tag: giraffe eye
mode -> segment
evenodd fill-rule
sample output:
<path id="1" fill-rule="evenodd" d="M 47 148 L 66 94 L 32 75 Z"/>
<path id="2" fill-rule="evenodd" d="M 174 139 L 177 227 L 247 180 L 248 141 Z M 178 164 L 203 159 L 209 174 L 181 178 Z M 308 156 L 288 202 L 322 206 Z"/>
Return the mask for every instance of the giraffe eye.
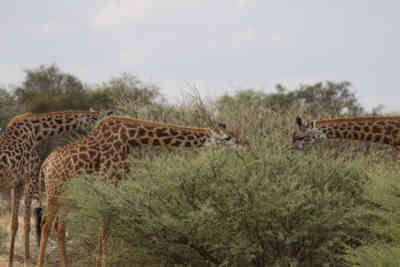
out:
<path id="1" fill-rule="evenodd" d="M 299 141 L 307 139 L 306 138 L 306 136 L 297 136 L 293 139 L 296 141 Z"/>
<path id="2" fill-rule="evenodd" d="M 224 138 L 224 141 L 228 141 L 232 139 L 232 137 L 230 136 L 228 136 Z"/>

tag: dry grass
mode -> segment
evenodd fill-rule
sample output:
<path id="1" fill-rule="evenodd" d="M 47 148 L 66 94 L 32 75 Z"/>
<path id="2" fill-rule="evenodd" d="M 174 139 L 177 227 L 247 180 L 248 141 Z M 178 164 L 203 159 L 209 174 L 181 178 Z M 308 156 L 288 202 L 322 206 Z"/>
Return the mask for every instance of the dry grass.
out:
<path id="1" fill-rule="evenodd" d="M 7 266 L 8 260 L 8 254 L 9 240 L 7 239 L 1 244 L 0 251 L 0 267 Z M 7 231 L 8 235 L 9 234 L 10 216 L 9 214 L 0 217 L 0 227 Z M 23 260 L 22 254 L 18 253 L 19 257 L 16 254 L 15 259 L 15 265 L 16 267 L 23 266 L 23 261 L 20 262 L 21 258 Z M 16 247 L 19 247 L 19 244 L 16 244 Z M 20 243 L 18 239 L 16 243 Z M 20 226 L 22 226 L 21 222 L 20 221 Z M 18 234 L 17 239 L 19 236 Z"/>
<path id="2" fill-rule="evenodd" d="M 24 267 L 24 262 L 23 255 L 24 257 L 23 238 L 23 218 L 20 214 L 19 219 L 19 229 L 17 235 L 15 246 L 14 263 L 14 267 Z M 59 266 L 58 258 L 58 251 L 57 246 L 55 240 L 51 240 L 47 252 L 47 257 L 46 261 L 48 267 Z M 39 249 L 36 244 L 36 240 L 35 233 L 33 228 L 34 222 L 32 217 L 31 224 L 31 233 L 30 237 L 31 253 L 31 260 L 33 264 L 35 264 L 39 253 Z M 8 260 L 8 256 L 9 240 L 7 239 L 0 245 L 0 267 L 7 266 Z M 4 229 L 9 235 L 10 219 L 10 214 L 5 214 L 0 217 L 0 228 Z"/>

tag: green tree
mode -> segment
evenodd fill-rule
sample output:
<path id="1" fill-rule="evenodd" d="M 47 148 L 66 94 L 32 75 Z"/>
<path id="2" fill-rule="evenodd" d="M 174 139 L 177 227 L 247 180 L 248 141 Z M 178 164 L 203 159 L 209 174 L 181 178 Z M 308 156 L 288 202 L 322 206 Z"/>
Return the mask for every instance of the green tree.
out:
<path id="1" fill-rule="evenodd" d="M 327 116 L 334 116 L 357 115 L 362 114 L 364 110 L 355 95 L 350 89 L 352 83 L 346 82 L 341 82 L 337 83 L 328 81 L 324 83 L 320 82 L 312 85 L 302 85 L 297 89 L 290 91 L 278 83 L 277 87 L 277 91 L 269 94 L 262 92 L 249 89 L 237 92 L 234 96 L 225 95 L 218 99 L 217 104 L 220 111 L 231 110 L 238 106 L 245 105 L 250 106 L 264 106 L 276 112 L 284 112 L 302 109 L 312 117 L 319 118 Z"/>
<path id="2" fill-rule="evenodd" d="M 120 76 L 114 77 L 98 86 L 94 86 L 94 87 L 91 91 L 91 98 L 96 101 L 99 105 L 109 108 L 115 107 L 116 104 L 124 106 L 124 104 L 134 102 L 138 105 L 149 105 L 154 104 L 158 97 L 160 97 L 159 88 L 156 86 L 151 84 L 147 84 L 142 81 L 135 76 L 128 73 L 122 73 Z"/>
<path id="3" fill-rule="evenodd" d="M 219 105 L 224 106 L 234 105 L 241 104 L 261 104 L 268 96 L 268 95 L 261 91 L 257 91 L 252 89 L 247 89 L 236 92 L 236 94 L 232 96 L 228 95 L 223 96 L 217 100 Z"/>
<path id="4" fill-rule="evenodd" d="M 26 76 L 22 86 L 16 88 L 17 104 L 23 112 L 45 112 L 72 109 L 90 109 L 90 103 L 83 85 L 81 81 L 76 77 L 74 75 L 62 72 L 56 65 L 42 65 L 38 68 L 25 70 Z"/>
<path id="5" fill-rule="evenodd" d="M 360 115 L 364 110 L 358 101 L 354 93 L 350 91 L 351 83 L 349 82 L 343 82 L 337 83 L 328 81 L 325 83 L 320 82 L 313 85 L 302 85 L 299 89 L 295 90 L 293 98 L 304 101 L 304 104 L 309 106 L 309 111 L 314 117 L 324 113 L 334 116 L 353 115 Z"/>
<path id="6" fill-rule="evenodd" d="M 160 95 L 158 87 L 144 83 L 135 76 L 125 73 L 99 85 L 85 85 L 74 75 L 62 72 L 56 65 L 42 65 L 37 68 L 25 70 L 26 76 L 22 86 L 17 87 L 16 92 L 17 106 L 21 112 L 36 112 L 38 113 L 71 109 L 82 109 L 86 110 L 92 108 L 99 110 L 115 108 L 116 104 L 121 102 L 136 103 L 140 103 L 140 105 L 151 105 Z"/>
<path id="7" fill-rule="evenodd" d="M 4 88 L 0 88 L 0 128 L 3 129 L 7 126 L 8 123 L 11 118 L 18 114 L 18 111 L 16 103 L 16 97 L 13 91 L 10 92 L 8 89 Z"/>
<path id="8" fill-rule="evenodd" d="M 216 107 L 218 115 L 218 120 L 230 125 L 236 126 L 233 130 L 239 133 L 239 134 L 249 136 L 249 134 L 263 138 L 265 135 L 270 133 L 271 128 L 269 124 L 275 117 L 278 109 L 274 109 L 272 105 L 268 104 L 269 95 L 261 91 L 257 91 L 252 89 L 247 89 L 236 92 L 234 95 L 225 95 L 216 100 Z"/>

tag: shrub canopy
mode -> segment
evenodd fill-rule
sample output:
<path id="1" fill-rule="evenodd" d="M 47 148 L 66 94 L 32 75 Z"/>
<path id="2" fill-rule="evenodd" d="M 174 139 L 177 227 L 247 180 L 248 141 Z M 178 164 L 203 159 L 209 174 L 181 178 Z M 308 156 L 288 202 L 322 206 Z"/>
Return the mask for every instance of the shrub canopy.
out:
<path id="1" fill-rule="evenodd" d="M 126 244 L 122 250 L 109 249 L 110 264 L 118 262 L 119 266 L 127 266 L 134 261 L 138 266 L 147 264 L 156 258 L 173 265 L 196 266 L 295 266 L 353 266 L 346 256 L 348 248 L 368 244 L 379 236 L 371 230 L 370 225 L 382 221 L 373 212 L 376 206 L 366 198 L 365 185 L 369 183 L 369 175 L 363 170 L 361 161 L 350 162 L 343 157 L 328 160 L 329 155 L 294 153 L 287 149 L 280 135 L 271 135 L 250 152 L 225 149 L 211 149 L 203 150 L 166 152 L 155 158 L 134 160 L 131 174 L 116 187 L 93 182 L 94 177 L 75 180 L 71 185 L 68 201 L 80 208 L 71 221 L 76 228 L 89 227 L 88 232 L 102 227 L 105 222 L 110 223 L 112 240 Z"/>

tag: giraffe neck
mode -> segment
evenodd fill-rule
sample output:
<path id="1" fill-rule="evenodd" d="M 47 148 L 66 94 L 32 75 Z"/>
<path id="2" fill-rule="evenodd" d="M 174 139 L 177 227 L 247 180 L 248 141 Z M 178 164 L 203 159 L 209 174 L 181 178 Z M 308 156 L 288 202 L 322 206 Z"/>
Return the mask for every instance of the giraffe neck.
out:
<path id="1" fill-rule="evenodd" d="M 357 140 L 371 142 L 394 145 L 396 146 L 400 144 L 400 116 L 395 116 L 391 117 L 366 117 L 350 118 L 326 120 L 315 121 L 316 127 L 322 131 L 328 138 Z"/>
<path id="2" fill-rule="evenodd" d="M 94 141 L 100 139 L 109 144 L 110 143 L 122 145 L 137 146 L 141 145 L 160 146 L 183 147 L 199 147 L 207 145 L 210 141 L 212 132 L 209 128 L 198 128 L 184 127 L 170 124 L 156 123 L 129 118 L 114 116 L 110 116 L 99 123 L 95 130 L 90 134 L 88 138 Z"/>
<path id="3" fill-rule="evenodd" d="M 52 137 L 60 135 L 79 129 L 86 129 L 91 126 L 93 126 L 98 119 L 100 119 L 101 114 L 99 112 L 83 111 L 65 111 L 61 112 L 53 112 L 41 114 L 35 114 L 29 113 L 20 115 L 11 120 L 4 133 L 8 137 L 18 141 L 27 143 L 28 141 L 33 147 L 42 141 Z"/>

